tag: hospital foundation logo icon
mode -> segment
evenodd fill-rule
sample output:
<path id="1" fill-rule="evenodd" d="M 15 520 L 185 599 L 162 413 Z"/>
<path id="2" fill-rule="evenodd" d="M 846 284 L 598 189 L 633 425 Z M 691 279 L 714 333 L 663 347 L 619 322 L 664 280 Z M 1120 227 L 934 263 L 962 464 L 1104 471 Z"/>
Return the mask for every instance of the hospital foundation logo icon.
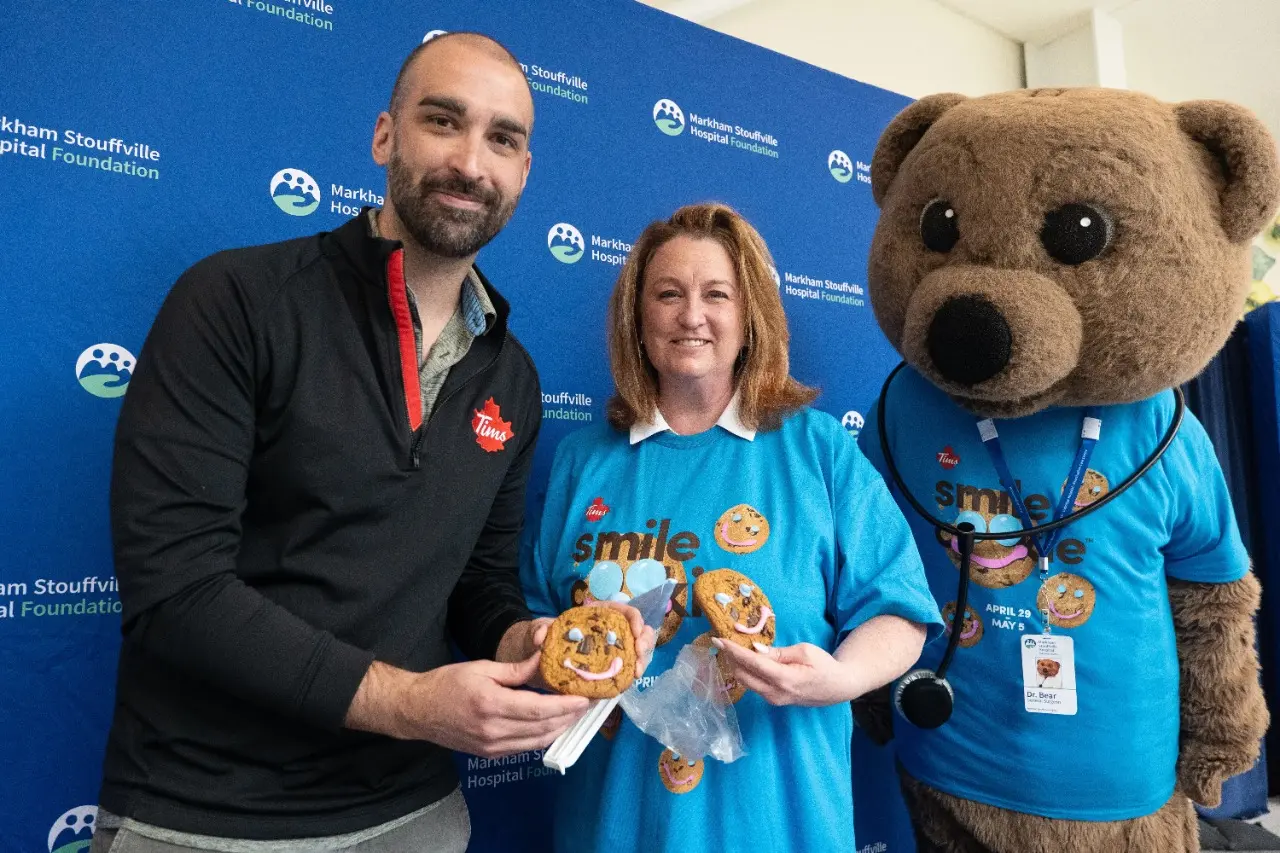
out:
<path id="1" fill-rule="evenodd" d="M 48 853 L 78 853 L 89 849 L 97 815 L 98 807 L 85 805 L 68 810 L 53 823 L 48 836 Z"/>
<path id="2" fill-rule="evenodd" d="M 780 289 L 781 287 L 781 278 L 778 271 L 774 266 L 770 265 L 769 269 L 771 277 L 774 282 L 776 287 Z"/>
<path id="3" fill-rule="evenodd" d="M 76 376 L 82 387 L 92 395 L 102 398 L 114 398 L 123 396 L 126 392 L 136 364 L 136 359 L 129 351 L 117 345 L 109 343 L 99 343 L 88 348 L 81 353 L 76 365 Z"/>
<path id="4" fill-rule="evenodd" d="M 841 420 L 842 426 L 856 439 L 859 435 L 861 430 L 865 424 L 863 415 L 856 411 L 852 410 L 845 413 Z"/>
<path id="5" fill-rule="evenodd" d="M 422 42 L 425 43 L 439 36 L 447 34 L 448 31 L 436 29 L 428 32 L 423 36 Z"/>
<path id="6" fill-rule="evenodd" d="M 840 183 L 848 183 L 853 176 L 853 165 L 847 154 L 840 150 L 833 150 L 828 157 L 828 168 L 832 176 Z"/>
<path id="7" fill-rule="evenodd" d="M 306 216 L 315 211 L 320 203 L 320 193 L 317 182 L 307 173 L 298 169 L 283 169 L 275 174 L 270 183 L 270 193 L 277 207 L 285 213 L 295 216 Z"/>
<path id="8" fill-rule="evenodd" d="M 558 261 L 568 264 L 577 263 L 584 255 L 584 240 L 579 230 L 569 223 L 560 222 L 553 226 L 548 232 L 547 241 L 548 247 L 551 253 Z"/>
<path id="9" fill-rule="evenodd" d="M 681 134 L 685 127 L 685 118 L 680 108 L 675 102 L 668 99 L 661 99 L 655 103 L 653 110 L 653 119 L 657 127 L 665 134 L 673 137 Z"/>

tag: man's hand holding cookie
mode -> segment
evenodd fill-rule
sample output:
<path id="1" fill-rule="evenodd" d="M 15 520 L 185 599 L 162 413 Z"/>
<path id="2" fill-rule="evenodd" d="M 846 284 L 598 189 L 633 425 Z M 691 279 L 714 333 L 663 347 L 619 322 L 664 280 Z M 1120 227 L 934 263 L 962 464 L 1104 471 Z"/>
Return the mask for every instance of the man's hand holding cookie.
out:
<path id="1" fill-rule="evenodd" d="M 546 747 L 588 710 L 589 700 L 575 696 L 547 695 L 519 688 L 529 683 L 537 673 L 539 656 L 534 655 L 518 663 L 474 661 L 443 666 L 422 674 L 410 672 L 375 661 L 363 678 L 347 714 L 346 727 L 408 740 L 424 740 L 455 750 L 490 758 Z"/>
<path id="2" fill-rule="evenodd" d="M 646 668 L 655 644 L 655 631 L 645 624 L 638 610 L 632 606 L 614 602 L 596 602 L 568 610 L 555 620 L 539 625 L 533 636 L 535 645 L 541 649 L 539 656 L 539 685 L 559 693 L 583 696 L 595 699 L 610 698 L 628 689 Z"/>

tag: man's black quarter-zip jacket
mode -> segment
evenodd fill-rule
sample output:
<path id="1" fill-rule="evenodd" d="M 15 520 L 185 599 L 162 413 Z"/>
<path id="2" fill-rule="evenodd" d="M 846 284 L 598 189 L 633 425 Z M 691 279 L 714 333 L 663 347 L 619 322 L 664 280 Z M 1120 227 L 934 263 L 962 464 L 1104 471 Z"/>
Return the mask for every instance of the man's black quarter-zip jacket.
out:
<path id="1" fill-rule="evenodd" d="M 114 717 L 107 747 L 101 804 L 112 813 L 180 831 L 229 837 L 267 839 L 335 835 L 377 825 L 440 799 L 458 785 L 450 754 L 441 747 L 345 730 L 342 722 L 363 675 L 374 659 L 420 673 L 451 662 L 449 639 L 471 657 L 491 657 L 507 627 L 529 616 L 517 577 L 517 546 L 526 485 L 542 411 L 533 361 L 507 329 L 508 304 L 485 282 L 498 316 L 448 375 L 428 421 L 422 423 L 416 353 L 399 243 L 371 237 L 365 213 L 331 233 L 213 255 L 183 274 L 165 301 L 138 360 L 117 428 L 111 495 L 112 527 L 124 629 Z"/>

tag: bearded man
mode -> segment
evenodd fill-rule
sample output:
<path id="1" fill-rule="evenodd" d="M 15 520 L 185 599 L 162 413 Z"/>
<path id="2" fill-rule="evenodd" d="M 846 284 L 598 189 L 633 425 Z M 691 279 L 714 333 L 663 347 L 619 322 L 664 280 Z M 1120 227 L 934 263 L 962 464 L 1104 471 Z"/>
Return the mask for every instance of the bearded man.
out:
<path id="1" fill-rule="evenodd" d="M 542 406 L 533 361 L 507 329 L 509 306 L 473 264 L 478 251 L 509 221 L 529 174 L 533 103 L 523 70 L 506 48 L 479 33 L 451 33 L 422 44 L 406 59 L 373 133 L 372 155 L 387 171 L 386 202 L 329 233 L 213 255 L 188 270 L 169 293 L 145 343 L 119 418 L 110 499 L 115 562 L 123 608 L 119 674 L 93 851 L 284 853 L 465 850 L 471 829 L 449 749 L 493 758 L 546 746 L 583 714 L 588 700 L 518 689 L 534 679 L 546 620 L 531 620 L 517 576 L 517 539 Z M 470 660 L 453 664 L 452 641 Z"/>

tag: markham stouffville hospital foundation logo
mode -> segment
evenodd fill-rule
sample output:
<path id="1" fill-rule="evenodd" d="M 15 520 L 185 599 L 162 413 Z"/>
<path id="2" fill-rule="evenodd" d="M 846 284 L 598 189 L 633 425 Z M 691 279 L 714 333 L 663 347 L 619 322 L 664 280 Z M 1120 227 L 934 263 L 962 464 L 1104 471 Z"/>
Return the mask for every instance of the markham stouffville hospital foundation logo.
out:
<path id="1" fill-rule="evenodd" d="M 531 89 L 535 92 L 571 101 L 580 104 L 589 104 L 589 83 L 579 75 L 556 69 L 549 68 L 535 62 L 518 61 Z M 427 32 L 422 39 L 423 44 L 450 31 L 435 29 Z"/>
<path id="2" fill-rule="evenodd" d="M 671 99 L 664 98 L 654 103 L 652 115 L 654 123 L 662 133 L 672 137 L 680 136 L 688 126 L 690 137 L 703 141 L 773 158 L 779 158 L 779 140 L 771 134 L 757 129 L 746 128 L 721 116 L 714 116 L 691 109 L 687 113 Z"/>
<path id="3" fill-rule="evenodd" d="M 96 806 L 85 805 L 68 810 L 54 822 L 50 829 L 47 844 L 49 853 L 80 853 L 89 849 L 98 810 Z"/>
<path id="4" fill-rule="evenodd" d="M 850 410 L 844 414 L 841 420 L 842 425 L 852 437 L 857 438 L 865 424 L 864 416 L 856 410 Z"/>
<path id="5" fill-rule="evenodd" d="M 285 213 L 295 216 L 305 216 L 314 212 L 320 204 L 320 193 L 317 182 L 308 174 L 300 169 L 281 169 L 274 175 L 269 185 L 271 196 L 277 207 Z"/>
<path id="6" fill-rule="evenodd" d="M 665 134 L 669 136 L 679 136 L 685 128 L 685 120 L 683 112 L 674 101 L 667 99 L 661 99 L 654 104 L 653 111 L 653 119 L 657 127 Z"/>
<path id="7" fill-rule="evenodd" d="M 92 395 L 102 398 L 114 398 L 123 396 L 126 392 L 136 363 L 134 356 L 127 350 L 117 345 L 109 343 L 98 343 L 81 352 L 76 364 L 76 376 L 81 386 Z"/>
<path id="8" fill-rule="evenodd" d="M 572 264 L 578 262 L 584 255 L 584 241 L 582 235 L 577 228 L 568 223 L 561 222 L 554 225 L 548 232 L 547 241 L 548 247 L 552 255 L 559 261 L 566 264 Z"/>
<path id="9" fill-rule="evenodd" d="M 846 183 L 852 179 L 854 170 L 852 162 L 846 153 L 838 149 L 830 152 L 827 163 L 831 175 L 840 183 Z"/>
<path id="10" fill-rule="evenodd" d="M 229 2 L 250 11 L 269 14 L 320 30 L 330 31 L 334 29 L 332 18 L 334 13 L 332 4 L 323 0 L 257 0 L 229 0 Z"/>

